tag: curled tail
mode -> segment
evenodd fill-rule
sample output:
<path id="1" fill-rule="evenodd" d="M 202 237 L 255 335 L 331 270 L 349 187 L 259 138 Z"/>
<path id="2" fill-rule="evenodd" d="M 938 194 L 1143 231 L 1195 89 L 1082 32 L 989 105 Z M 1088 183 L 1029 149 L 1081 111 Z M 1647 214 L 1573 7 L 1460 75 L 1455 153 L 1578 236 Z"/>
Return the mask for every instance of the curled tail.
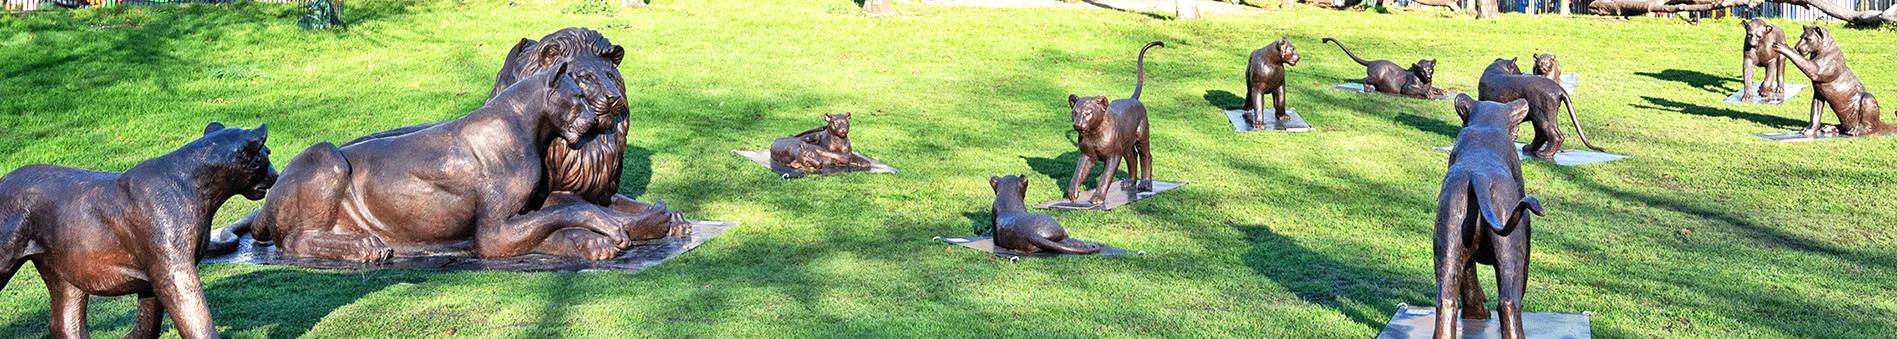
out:
<path id="1" fill-rule="evenodd" d="M 1330 37 L 1326 37 L 1321 40 L 1335 44 L 1346 53 L 1349 57 L 1362 66 L 1369 66 L 1369 62 L 1362 59 L 1357 56 L 1339 41 Z"/>
<path id="2" fill-rule="evenodd" d="M 1519 206 L 1530 199 L 1524 199 L 1518 187 L 1514 187 L 1511 181 L 1495 179 L 1491 176 L 1477 175 L 1470 179 L 1471 189 L 1476 198 L 1477 206 L 1486 225 L 1499 234 L 1505 235 L 1512 232 L 1513 221 Z M 1534 206 L 1538 208 L 1539 204 L 1535 201 Z"/>
<path id="3" fill-rule="evenodd" d="M 1143 88 L 1144 78 L 1143 61 L 1147 50 L 1153 47 L 1163 47 L 1164 43 L 1160 41 L 1153 41 L 1142 47 L 1137 60 L 1136 69 L 1136 84 L 1131 96 L 1132 99 L 1137 100 L 1140 98 Z"/>
<path id="4" fill-rule="evenodd" d="M 1571 107 L 1571 96 L 1564 93 L 1561 100 L 1570 118 L 1571 125 L 1575 128 L 1577 136 L 1587 148 L 1598 151 L 1606 152 L 1604 148 L 1592 144 L 1579 123 L 1578 117 Z"/>

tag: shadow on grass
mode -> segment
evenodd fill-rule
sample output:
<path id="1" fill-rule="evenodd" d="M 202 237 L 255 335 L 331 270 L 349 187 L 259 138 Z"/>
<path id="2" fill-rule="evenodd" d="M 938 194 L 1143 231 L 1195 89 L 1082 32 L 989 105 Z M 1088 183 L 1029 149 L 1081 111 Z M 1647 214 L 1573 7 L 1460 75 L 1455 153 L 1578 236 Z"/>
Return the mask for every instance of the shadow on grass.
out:
<path id="1" fill-rule="evenodd" d="M 215 322 L 226 333 L 265 331 L 268 338 L 295 338 L 305 334 L 332 311 L 393 284 L 422 282 L 425 273 L 390 270 L 366 272 L 317 271 L 271 268 L 213 280 L 203 288 Z M 4 326 L 5 333 L 21 334 L 34 333 L 48 333 L 49 309 L 37 304 L 38 309 Z M 88 330 L 94 333 L 129 330 L 135 320 L 136 314 L 130 309 L 101 318 L 90 316 Z M 102 300 L 123 299 L 128 302 L 135 300 L 135 296 L 106 297 L 92 296 L 90 315 L 99 315 L 98 306 Z M 164 333 L 175 334 L 175 325 L 167 318 L 162 326 Z"/>
<path id="2" fill-rule="evenodd" d="M 628 144 L 623 155 L 619 183 L 619 193 L 631 197 L 636 198 L 645 194 L 651 182 L 652 172 L 652 159 L 653 151 L 644 147 Z"/>
<path id="3" fill-rule="evenodd" d="M 1081 2 L 1097 7 L 1121 12 L 1137 14 L 1158 20 L 1171 20 L 1171 17 L 1159 14 L 1112 6 L 1112 5 L 1092 0 L 1081 0 Z"/>
<path id="4" fill-rule="evenodd" d="M 1435 282 L 1427 277 L 1363 266 L 1329 259 L 1327 255 L 1313 251 L 1299 244 L 1295 239 L 1276 233 L 1269 226 L 1231 224 L 1227 225 L 1243 233 L 1252 250 L 1243 257 L 1247 266 L 1293 292 L 1300 299 L 1308 303 L 1325 306 L 1374 331 L 1382 329 L 1389 319 L 1386 313 L 1365 313 L 1362 307 L 1353 307 L 1347 304 L 1360 304 L 1372 307 L 1373 311 L 1386 307 L 1393 310 L 1396 304 L 1433 305 L 1428 290 L 1433 290 Z"/>
<path id="5" fill-rule="evenodd" d="M 964 217 L 968 219 L 970 224 L 970 231 L 975 235 L 991 235 L 995 228 L 994 215 L 992 211 L 971 211 L 961 213 Z"/>
<path id="6" fill-rule="evenodd" d="M 1209 104 L 1222 110 L 1233 110 L 1242 109 L 1244 104 L 1244 98 L 1233 93 L 1223 90 L 1208 90 L 1202 97 Z"/>
<path id="7" fill-rule="evenodd" d="M 1648 103 L 1647 105 L 1636 105 L 1635 108 L 1666 110 L 1695 115 L 1711 117 L 1717 117 L 1744 120 L 1779 128 L 1789 128 L 1794 129 L 1804 127 L 1806 122 L 1784 117 L 1753 113 L 1721 108 L 1694 105 L 1688 103 L 1661 98 L 1642 96 Z"/>
<path id="8" fill-rule="evenodd" d="M 255 330 L 267 330 L 269 338 L 293 338 L 302 336 L 335 309 L 353 303 L 362 297 L 398 283 L 421 283 L 429 273 L 397 270 L 386 270 L 362 272 L 332 271 L 272 268 L 219 279 L 207 285 L 205 289 L 218 326 L 231 328 L 226 332 L 243 332 Z M 245 316 L 230 316 L 216 317 L 220 314 L 241 314 Z"/>
<path id="9" fill-rule="evenodd" d="M 1020 157 L 1036 172 L 1055 179 L 1055 189 L 1063 194 L 1069 189 L 1079 159 L 1080 153 L 1076 150 L 1064 153 L 1054 158 L 1032 157 Z M 1089 165 L 1090 169 L 1087 177 L 1082 182 L 1083 188 L 1092 189 L 1103 183 L 1098 182 L 1099 175 L 1105 171 L 1105 162 L 1097 161 Z M 1126 180 L 1128 173 L 1124 169 L 1131 165 L 1122 160 L 1120 166 L 1114 169 L 1113 180 Z M 1157 176 L 1154 180 L 1161 180 Z"/>
<path id="10" fill-rule="evenodd" d="M 1688 268 L 1664 268 L 1646 267 L 1637 260 L 1630 261 L 1599 249 L 1571 249 L 1571 252 L 1599 259 L 1625 262 L 1600 264 L 1627 268 L 1635 272 L 1600 281 L 1602 290 L 1628 294 L 1659 293 L 1634 291 L 1653 291 L 1653 286 L 1639 283 L 1644 281 L 1673 287 L 1688 293 L 1700 295 L 1713 300 L 1702 306 L 1709 312 L 1752 313 L 1757 316 L 1734 318 L 1753 326 L 1771 328 L 1786 334 L 1822 337 L 1839 337 L 1851 333 L 1889 333 L 1897 328 L 1886 316 L 1849 309 L 1851 306 L 1810 299 L 1799 293 L 1786 293 L 1778 286 L 1736 283 L 1732 281 L 1704 279 L 1706 275 L 1733 268 L 1698 265 Z M 1761 266 L 1771 266 L 1798 261 L 1785 255 L 1768 253 L 1780 249 L 1827 257 L 1868 267 L 1887 269 L 1897 268 L 1897 258 L 1877 253 L 1842 249 L 1825 241 L 1808 239 L 1748 219 L 1708 199 L 1681 199 L 1624 189 L 1600 181 L 1588 171 L 1571 167 L 1545 166 L 1584 189 L 1600 192 L 1619 201 L 1678 213 L 1723 224 L 1746 241 L 1753 242 L 1751 250 L 1773 260 L 1756 263 Z M 1581 205 L 1575 215 L 1594 216 L 1614 215 L 1622 209 L 1598 205 Z M 1874 274 L 1843 274 L 1844 284 L 1879 284 L 1881 279 Z M 1585 239 L 1550 239 L 1571 247 L 1577 244 L 1591 246 L 1600 245 L 1597 238 L 1590 237 Z M 1688 308 L 1694 305 L 1675 305 Z"/>
<path id="11" fill-rule="evenodd" d="M 1718 94 L 1722 97 L 1736 91 L 1736 89 L 1726 87 L 1726 83 L 1731 82 L 1736 79 L 1696 71 L 1676 69 L 1669 69 L 1658 72 L 1636 72 L 1635 75 L 1647 76 L 1656 79 L 1667 81 L 1679 82 L 1700 90 Z"/>
<path id="12" fill-rule="evenodd" d="M 1783 248 L 1833 257 L 1867 266 L 1893 268 L 1897 258 L 1883 257 L 1841 249 L 1825 242 L 1804 239 L 1716 208 L 1684 200 L 1680 200 L 1622 189 L 1595 180 L 1591 174 L 1571 167 L 1553 167 L 1554 170 L 1584 188 L 1600 192 L 1620 200 L 1685 214 L 1701 219 L 1711 220 L 1730 225 L 1745 233 L 1745 237 L 1758 243 L 1761 248 Z"/>
<path id="13" fill-rule="evenodd" d="M 1449 124 L 1440 120 L 1429 118 L 1407 113 L 1399 113 L 1392 119 L 1397 122 L 1406 125 L 1431 133 L 1444 136 L 1451 138 L 1455 138 L 1459 132 L 1462 126 Z"/>

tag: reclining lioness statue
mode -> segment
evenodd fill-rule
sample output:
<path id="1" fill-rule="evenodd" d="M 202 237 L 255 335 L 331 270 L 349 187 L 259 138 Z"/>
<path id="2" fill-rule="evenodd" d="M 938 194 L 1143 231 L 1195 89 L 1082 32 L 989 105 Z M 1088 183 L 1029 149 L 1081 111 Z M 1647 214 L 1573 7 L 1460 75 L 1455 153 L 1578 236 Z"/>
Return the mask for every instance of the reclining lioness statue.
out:
<path id="1" fill-rule="evenodd" d="M 534 200 L 545 176 L 544 151 L 558 139 L 572 145 L 595 129 L 598 115 L 564 63 L 552 71 L 529 77 L 509 87 L 481 108 L 461 118 L 403 134 L 370 139 L 338 148 L 326 142 L 314 145 L 291 159 L 261 209 L 236 227 L 246 227 L 258 240 L 271 242 L 287 255 L 369 263 L 397 257 L 469 250 L 479 257 L 504 257 L 535 253 L 600 260 L 611 258 L 631 243 L 625 214 L 608 212 L 605 207 L 581 201 L 545 206 Z"/>

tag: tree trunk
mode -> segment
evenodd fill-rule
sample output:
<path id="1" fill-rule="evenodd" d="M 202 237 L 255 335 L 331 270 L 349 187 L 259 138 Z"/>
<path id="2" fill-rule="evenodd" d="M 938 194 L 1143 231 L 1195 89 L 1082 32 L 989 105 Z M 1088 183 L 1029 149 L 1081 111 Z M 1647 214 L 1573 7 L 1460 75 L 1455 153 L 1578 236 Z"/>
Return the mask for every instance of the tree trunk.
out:
<path id="1" fill-rule="evenodd" d="M 1477 19 L 1489 19 L 1497 17 L 1500 15 L 1499 8 L 1499 0 L 1476 0 L 1474 1 L 1477 11 Z"/>
<path id="2" fill-rule="evenodd" d="M 1177 12 L 1176 18 L 1182 20 L 1187 20 L 1198 19 L 1200 16 L 1197 5 L 1197 0 L 1175 0 Z"/>
<path id="3" fill-rule="evenodd" d="M 1875 26 L 1897 22 L 1897 6 L 1878 11 L 1861 11 L 1846 7 L 1828 0 L 1645 0 L 1597 0 L 1587 6 L 1590 13 L 1602 15 L 1627 16 L 1642 15 L 1655 12 L 1682 12 L 1756 6 L 1765 3 L 1775 3 L 1813 8 L 1825 14 L 1859 26 Z"/>
<path id="4" fill-rule="evenodd" d="M 863 0 L 863 8 L 865 13 L 872 16 L 882 16 L 895 14 L 895 11 L 890 6 L 888 0 Z"/>
<path id="5" fill-rule="evenodd" d="M 645 0 L 620 0 L 622 7 L 642 8 L 647 7 Z"/>
<path id="6" fill-rule="evenodd" d="M 1562 16 L 1567 16 L 1571 14 L 1571 0 L 1560 0 L 1559 3 L 1560 8 L 1559 11 Z"/>
<path id="7" fill-rule="evenodd" d="M 1285 9 L 1289 9 L 1293 7 L 1296 3 L 1297 0 L 1284 0 L 1283 3 L 1283 8 Z"/>

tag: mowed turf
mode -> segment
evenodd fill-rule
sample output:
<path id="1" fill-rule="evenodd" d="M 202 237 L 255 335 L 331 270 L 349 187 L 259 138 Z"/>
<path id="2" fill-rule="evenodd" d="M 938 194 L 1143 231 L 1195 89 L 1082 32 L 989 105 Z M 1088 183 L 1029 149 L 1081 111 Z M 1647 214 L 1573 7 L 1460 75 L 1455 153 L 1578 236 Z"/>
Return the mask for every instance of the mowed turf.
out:
<path id="1" fill-rule="evenodd" d="M 1897 329 L 1897 137 L 1776 144 L 1749 135 L 1802 128 L 1811 90 L 1778 107 L 1720 103 L 1739 87 L 1741 29 L 1736 21 L 1512 16 L 1483 22 L 1430 10 L 1384 14 L 1303 8 L 1181 22 L 1110 10 L 972 8 L 898 5 L 899 17 L 869 18 L 847 1 L 664 1 L 649 9 L 585 15 L 573 2 L 424 2 L 363 0 L 348 2 L 349 32 L 304 33 L 295 28 L 296 6 L 271 4 L 193 5 L 48 12 L 0 17 L 0 170 L 41 163 L 119 171 L 192 140 L 210 120 L 248 127 L 269 122 L 278 165 L 309 145 L 422 122 L 455 118 L 481 105 L 505 52 L 517 41 L 569 26 L 593 27 L 628 49 L 624 66 L 634 124 L 620 192 L 644 200 L 665 200 L 694 219 L 736 220 L 744 224 L 692 252 L 640 273 L 352 272 L 225 264 L 201 266 L 218 329 L 237 337 L 535 337 L 1120 336 L 1369 337 L 1381 329 L 1398 304 L 1434 305 L 1430 233 L 1446 152 L 1460 124 L 1449 103 L 1327 90 L 1364 71 L 1321 37 L 1338 37 L 1362 56 L 1404 64 L 1435 57 L 1440 86 L 1469 92 L 1490 60 L 1554 52 L 1580 80 L 1575 107 L 1596 143 L 1632 159 L 1574 168 L 1529 161 L 1523 167 L 1529 189 L 1549 211 L 1536 221 L 1526 311 L 1592 312 L 1594 333 L 1602 337 L 1882 337 Z M 1148 55 L 1147 89 L 1157 178 L 1192 184 L 1109 213 L 1054 213 L 1074 236 L 1147 252 L 1145 256 L 1008 262 L 929 240 L 967 234 L 989 222 L 990 175 L 1028 174 L 1030 203 L 1058 198 L 1075 165 L 1066 95 L 1127 96 L 1138 46 L 1153 39 L 1168 42 Z M 899 174 L 780 179 L 729 150 L 765 148 L 772 138 L 819 126 L 824 112 L 853 112 L 857 150 L 903 169 Z M 1318 132 L 1235 134 L 1219 109 L 1239 106 L 1246 55 L 1283 35 L 1296 43 L 1304 62 L 1289 69 L 1289 102 Z M 1890 31 L 1832 27 L 1852 65 L 1875 95 L 1897 98 L 1897 51 Z M 49 303 L 30 264 L 0 291 L 0 333 L 33 337 L 46 332 Z M 122 336 L 132 325 L 132 298 L 93 298 L 89 326 L 98 337 Z M 254 210 L 259 203 L 236 199 L 217 216 L 217 228 Z M 1493 296 L 1493 274 L 1484 266 L 1483 283 Z"/>

